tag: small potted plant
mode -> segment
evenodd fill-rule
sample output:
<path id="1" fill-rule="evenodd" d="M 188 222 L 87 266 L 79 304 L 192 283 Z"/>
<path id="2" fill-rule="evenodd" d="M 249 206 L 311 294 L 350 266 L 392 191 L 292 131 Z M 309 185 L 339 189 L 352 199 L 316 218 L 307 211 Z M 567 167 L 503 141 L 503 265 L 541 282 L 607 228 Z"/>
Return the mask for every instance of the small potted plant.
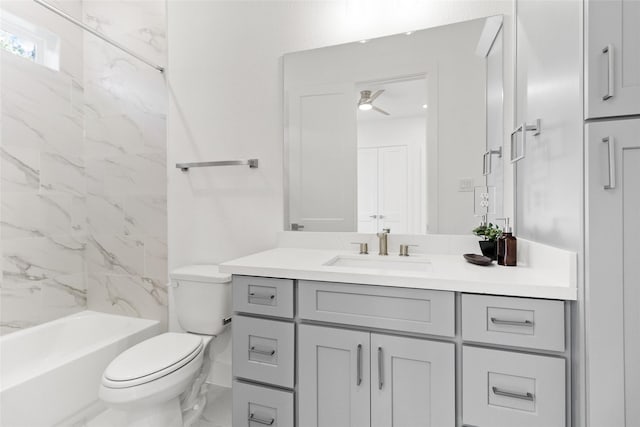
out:
<path id="1" fill-rule="evenodd" d="M 483 255 L 492 259 L 493 260 L 497 260 L 497 240 L 502 233 L 499 227 L 491 223 L 487 223 L 483 222 L 472 231 L 474 235 L 483 237 L 483 240 L 479 241 L 480 248 Z"/>

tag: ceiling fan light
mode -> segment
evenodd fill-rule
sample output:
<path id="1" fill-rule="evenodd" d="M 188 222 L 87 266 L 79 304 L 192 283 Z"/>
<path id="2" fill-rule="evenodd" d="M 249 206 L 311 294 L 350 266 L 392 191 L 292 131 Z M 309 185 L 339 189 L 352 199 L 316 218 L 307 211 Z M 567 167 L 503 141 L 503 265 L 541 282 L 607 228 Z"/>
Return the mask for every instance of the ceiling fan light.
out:
<path id="1" fill-rule="evenodd" d="M 363 111 L 368 111 L 372 109 L 373 108 L 371 104 L 369 103 L 360 103 L 358 106 L 359 109 Z"/>

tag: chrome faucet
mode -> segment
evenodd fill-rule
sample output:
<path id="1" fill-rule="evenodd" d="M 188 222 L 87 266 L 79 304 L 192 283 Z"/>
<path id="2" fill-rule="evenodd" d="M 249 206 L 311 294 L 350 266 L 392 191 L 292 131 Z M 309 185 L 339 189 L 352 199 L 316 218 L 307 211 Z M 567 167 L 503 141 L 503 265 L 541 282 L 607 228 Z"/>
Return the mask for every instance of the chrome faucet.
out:
<path id="1" fill-rule="evenodd" d="M 377 233 L 377 237 L 379 238 L 379 255 L 383 256 L 387 256 L 388 254 L 388 234 L 390 233 L 390 229 L 388 228 L 383 228 L 381 233 Z"/>

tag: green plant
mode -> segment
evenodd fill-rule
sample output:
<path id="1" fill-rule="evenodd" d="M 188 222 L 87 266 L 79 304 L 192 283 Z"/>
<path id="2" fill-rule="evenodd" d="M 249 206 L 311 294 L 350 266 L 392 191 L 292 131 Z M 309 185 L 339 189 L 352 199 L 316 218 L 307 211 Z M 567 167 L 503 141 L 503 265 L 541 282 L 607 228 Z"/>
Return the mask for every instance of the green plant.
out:
<path id="1" fill-rule="evenodd" d="M 496 241 L 497 239 L 502 233 L 498 225 L 495 225 L 491 223 L 482 223 L 472 231 L 474 235 L 481 237 L 485 240 L 490 241 Z"/>

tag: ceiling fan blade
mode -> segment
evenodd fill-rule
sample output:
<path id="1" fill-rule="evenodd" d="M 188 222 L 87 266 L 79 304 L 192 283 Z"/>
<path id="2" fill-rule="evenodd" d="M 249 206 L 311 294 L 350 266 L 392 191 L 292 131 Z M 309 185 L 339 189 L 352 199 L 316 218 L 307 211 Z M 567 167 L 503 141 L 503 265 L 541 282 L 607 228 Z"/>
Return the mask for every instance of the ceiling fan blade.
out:
<path id="1" fill-rule="evenodd" d="M 388 112 L 375 106 L 372 106 L 372 109 L 378 112 L 388 116 L 391 114 Z"/>
<path id="2" fill-rule="evenodd" d="M 386 90 L 383 89 L 381 89 L 377 91 L 371 96 L 370 95 L 369 101 L 372 102 Z"/>

